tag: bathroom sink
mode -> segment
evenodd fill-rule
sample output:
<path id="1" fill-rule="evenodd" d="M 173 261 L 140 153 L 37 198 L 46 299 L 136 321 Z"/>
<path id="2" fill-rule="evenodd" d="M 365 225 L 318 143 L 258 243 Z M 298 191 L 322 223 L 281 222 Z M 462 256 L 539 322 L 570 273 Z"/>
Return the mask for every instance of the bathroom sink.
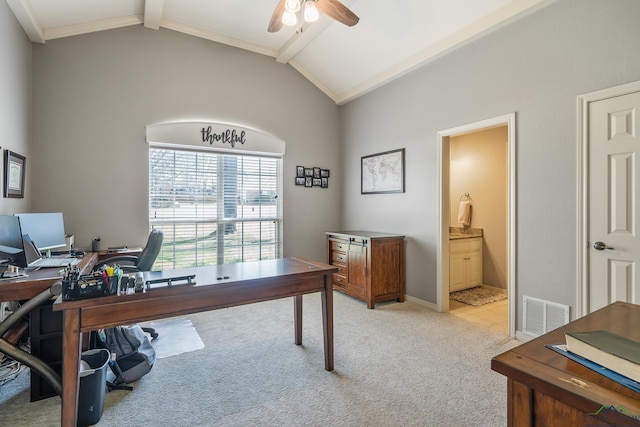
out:
<path id="1" fill-rule="evenodd" d="M 482 237 L 482 233 L 451 233 L 449 234 L 449 238 L 450 240 L 461 239 L 478 237 Z"/>
<path id="2" fill-rule="evenodd" d="M 453 227 L 449 227 L 449 238 L 450 240 L 470 238 L 479 237 L 483 236 L 483 228 L 469 228 Z"/>

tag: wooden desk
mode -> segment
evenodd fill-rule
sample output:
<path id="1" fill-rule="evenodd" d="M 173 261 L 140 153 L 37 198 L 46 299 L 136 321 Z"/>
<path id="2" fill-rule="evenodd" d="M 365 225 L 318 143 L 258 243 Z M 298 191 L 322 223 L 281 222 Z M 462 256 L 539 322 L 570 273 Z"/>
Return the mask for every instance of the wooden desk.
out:
<path id="1" fill-rule="evenodd" d="M 0 348 L 14 359 L 31 367 L 31 401 L 41 399 L 40 385 L 47 381 L 55 393 L 61 389 L 60 370 L 60 364 L 45 363 L 43 359 L 50 361 L 56 359 L 60 360 L 61 354 L 54 354 L 60 346 L 50 345 L 52 337 L 48 340 L 49 344 L 46 352 L 40 350 L 40 336 L 31 336 L 31 354 L 27 353 L 15 345 L 26 330 L 27 323 L 23 316 L 27 314 L 31 317 L 41 306 L 49 301 L 54 293 L 50 290 L 55 283 L 61 280 L 60 272 L 61 268 L 42 268 L 36 271 L 29 271 L 27 277 L 0 281 L 0 301 L 26 301 L 14 314 L 0 323 Z M 82 274 L 89 273 L 96 263 L 97 257 L 96 253 L 90 253 L 84 256 L 78 267 Z M 55 325 L 48 324 L 49 331 L 56 330 Z M 47 397 L 46 393 L 41 396 Z M 62 340 L 60 336 L 58 343 Z"/>
<path id="2" fill-rule="evenodd" d="M 640 394 L 633 391 L 545 347 L 546 344 L 565 344 L 564 332 L 602 329 L 640 341 L 640 306 L 621 302 L 617 302 L 493 358 L 491 362 L 492 369 L 508 377 L 508 426 L 584 426 L 607 425 L 640 425 L 640 421 L 611 410 L 602 412 L 598 417 L 591 415 L 604 407 L 624 408 L 627 413 L 636 416 L 640 415 Z"/>
<path id="3" fill-rule="evenodd" d="M 119 296 L 109 296 L 77 301 L 63 301 L 59 298 L 54 305 L 54 311 L 62 310 L 65 334 L 63 340 L 63 361 L 62 426 L 76 426 L 79 379 L 78 374 L 80 357 L 81 333 L 111 326 L 127 324 L 289 297 L 294 297 L 295 344 L 302 344 L 302 294 L 321 292 L 324 342 L 325 370 L 332 371 L 334 366 L 333 341 L 333 301 L 331 275 L 337 271 L 336 267 L 302 258 L 281 259 L 172 270 L 176 275 L 195 274 L 196 285 L 175 285 L 168 288 L 151 290 L 147 293 Z"/>
<path id="4" fill-rule="evenodd" d="M 0 281 L 0 301 L 17 301 L 30 299 L 37 295 L 44 290 L 50 288 L 53 284 L 61 279 L 59 272 L 62 268 L 42 268 L 36 271 L 27 271 L 28 277 Z M 90 272 L 97 262 L 97 253 L 87 253 L 78 265 L 82 275 Z"/>

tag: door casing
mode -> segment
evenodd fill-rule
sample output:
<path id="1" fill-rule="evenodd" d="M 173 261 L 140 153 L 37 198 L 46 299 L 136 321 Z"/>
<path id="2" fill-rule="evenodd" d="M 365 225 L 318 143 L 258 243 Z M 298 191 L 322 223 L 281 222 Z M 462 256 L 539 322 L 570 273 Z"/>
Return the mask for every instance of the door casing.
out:
<path id="1" fill-rule="evenodd" d="M 515 337 L 516 277 L 516 165 L 516 113 L 510 113 L 504 115 L 456 127 L 438 132 L 438 175 L 439 207 L 438 213 L 437 284 L 437 309 L 440 313 L 449 311 L 449 235 L 450 200 L 449 168 L 450 154 L 450 137 L 475 132 L 489 128 L 506 125 L 508 138 L 507 144 L 508 154 L 508 233 L 507 244 L 508 316 L 508 328 L 510 337 Z"/>

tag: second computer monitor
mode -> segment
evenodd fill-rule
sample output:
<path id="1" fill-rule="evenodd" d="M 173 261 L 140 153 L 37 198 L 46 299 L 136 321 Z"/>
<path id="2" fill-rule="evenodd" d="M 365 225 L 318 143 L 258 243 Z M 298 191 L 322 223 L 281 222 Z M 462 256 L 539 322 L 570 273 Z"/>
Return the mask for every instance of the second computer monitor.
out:
<path id="1" fill-rule="evenodd" d="M 27 265 L 23 245 L 22 233 L 20 227 L 20 223 L 17 217 L 9 215 L 0 215 L 0 259 L 12 265 L 20 267 L 26 267 Z"/>
<path id="2" fill-rule="evenodd" d="M 59 212 L 57 213 L 21 213 L 15 214 L 20 220 L 20 226 L 23 234 L 28 235 L 39 250 L 44 250 L 57 248 L 66 246 L 65 232 L 64 225 L 63 214 Z"/>

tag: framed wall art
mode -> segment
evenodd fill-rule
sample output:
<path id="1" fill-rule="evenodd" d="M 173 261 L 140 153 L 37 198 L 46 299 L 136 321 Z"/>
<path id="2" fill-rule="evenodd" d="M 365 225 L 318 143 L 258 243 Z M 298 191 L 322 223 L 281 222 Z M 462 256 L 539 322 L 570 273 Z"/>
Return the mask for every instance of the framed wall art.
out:
<path id="1" fill-rule="evenodd" d="M 366 156 L 361 157 L 361 194 L 401 193 L 405 191 L 405 148 Z"/>
<path id="2" fill-rule="evenodd" d="M 314 166 L 315 167 L 301 166 L 300 165 L 296 167 L 295 185 L 310 188 L 316 187 L 325 188 L 325 189 L 329 187 L 328 183 L 330 175 L 330 170 Z"/>
<path id="3" fill-rule="evenodd" d="M 4 197 L 13 198 L 24 198 L 24 193 L 26 160 L 24 156 L 20 155 L 9 150 L 5 150 L 4 161 Z"/>

